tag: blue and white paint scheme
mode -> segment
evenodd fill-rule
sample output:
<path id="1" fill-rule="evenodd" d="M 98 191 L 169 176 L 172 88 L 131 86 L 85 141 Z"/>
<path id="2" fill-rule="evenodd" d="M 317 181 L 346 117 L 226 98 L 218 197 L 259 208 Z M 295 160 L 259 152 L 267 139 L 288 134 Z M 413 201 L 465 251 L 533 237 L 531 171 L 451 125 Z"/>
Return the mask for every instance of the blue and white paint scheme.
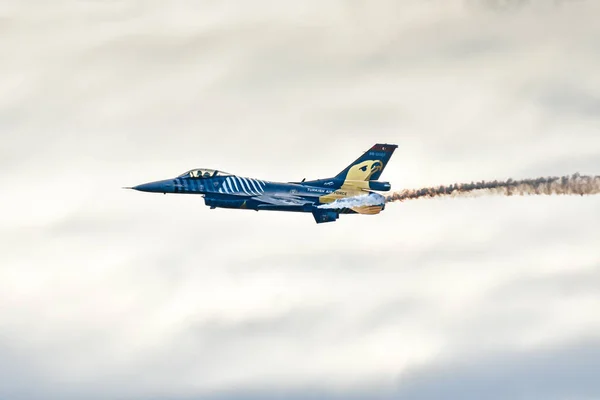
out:
<path id="1" fill-rule="evenodd" d="M 231 174 L 226 172 L 212 169 L 199 168 L 188 171 L 174 178 L 142 184 L 129 188 L 140 191 L 159 193 L 200 194 L 211 209 L 219 208 L 305 212 L 312 213 L 317 223 L 332 222 L 337 220 L 340 214 L 377 214 L 385 208 L 385 198 L 376 191 L 391 191 L 391 185 L 387 182 L 378 181 L 381 175 L 397 146 L 393 144 L 376 144 L 337 175 L 331 178 L 297 182 L 274 182 Z"/>

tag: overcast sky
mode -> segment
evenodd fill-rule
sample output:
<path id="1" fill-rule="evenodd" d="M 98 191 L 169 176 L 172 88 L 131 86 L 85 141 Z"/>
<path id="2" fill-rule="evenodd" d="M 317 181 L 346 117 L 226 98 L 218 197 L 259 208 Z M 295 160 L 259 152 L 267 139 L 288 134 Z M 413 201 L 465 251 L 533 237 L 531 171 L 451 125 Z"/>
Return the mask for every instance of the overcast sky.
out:
<path id="1" fill-rule="evenodd" d="M 600 399 L 600 197 L 529 197 L 420 200 L 390 205 L 378 216 L 343 215 L 336 223 L 317 225 L 310 214 L 208 209 L 200 196 L 148 194 L 124 190 L 120 187 L 171 177 L 200 166 L 268 180 L 294 180 L 332 177 L 377 141 L 400 145 L 382 176 L 395 189 L 486 179 L 527 178 L 575 173 L 600 175 L 600 1 L 533 0 L 518 8 L 500 10 L 475 0 L 280 1 L 118 0 L 5 0 L 0 3 L 0 397 L 4 399 L 294 399 L 470 399 L 577 400 Z"/>

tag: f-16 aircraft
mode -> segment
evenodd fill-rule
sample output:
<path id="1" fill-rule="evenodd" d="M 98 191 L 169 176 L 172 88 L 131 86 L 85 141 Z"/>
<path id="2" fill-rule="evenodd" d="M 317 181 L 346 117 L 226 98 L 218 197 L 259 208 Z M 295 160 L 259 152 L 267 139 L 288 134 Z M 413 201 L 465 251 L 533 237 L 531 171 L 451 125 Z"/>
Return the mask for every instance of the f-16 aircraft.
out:
<path id="1" fill-rule="evenodd" d="M 397 146 L 393 144 L 376 144 L 335 176 L 331 178 L 297 182 L 273 182 L 260 179 L 244 177 L 217 170 L 200 168 L 191 170 L 174 178 L 147 183 L 128 188 L 145 192 L 164 193 L 199 194 L 203 196 L 206 205 L 212 209 L 220 208 L 304 212 L 312 213 L 316 222 L 321 223 L 337 221 L 340 214 L 379 214 L 385 207 L 385 197 L 376 191 L 388 191 L 392 188 L 389 182 L 378 181 L 381 175 Z"/>

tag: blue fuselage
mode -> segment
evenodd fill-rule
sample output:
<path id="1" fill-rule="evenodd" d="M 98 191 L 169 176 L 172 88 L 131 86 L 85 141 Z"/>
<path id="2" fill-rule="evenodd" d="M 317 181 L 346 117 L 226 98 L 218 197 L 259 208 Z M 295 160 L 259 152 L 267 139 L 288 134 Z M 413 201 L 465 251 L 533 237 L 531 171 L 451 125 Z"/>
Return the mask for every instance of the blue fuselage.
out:
<path id="1" fill-rule="evenodd" d="M 350 194 L 346 191 L 339 189 L 343 182 L 332 180 L 325 180 L 297 183 L 270 182 L 258 179 L 241 177 L 234 175 L 196 178 L 184 177 L 159 181 L 138 185 L 134 189 L 147 192 L 191 194 L 199 194 L 204 196 L 206 205 L 212 208 L 236 208 L 258 210 L 271 210 L 311 212 L 315 206 L 322 204 L 321 197 L 333 194 L 344 197 Z M 339 210 L 344 213 L 352 213 L 352 210 Z M 272 199 L 279 199 L 279 203 L 274 205 Z M 269 201 L 264 201 L 260 199 L 268 197 Z"/>

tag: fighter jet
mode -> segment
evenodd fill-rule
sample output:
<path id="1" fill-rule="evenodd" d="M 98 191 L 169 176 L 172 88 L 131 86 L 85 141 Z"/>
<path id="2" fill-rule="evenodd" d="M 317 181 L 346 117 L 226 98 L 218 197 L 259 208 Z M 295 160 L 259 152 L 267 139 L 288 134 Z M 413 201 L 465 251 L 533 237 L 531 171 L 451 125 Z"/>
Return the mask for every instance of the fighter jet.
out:
<path id="1" fill-rule="evenodd" d="M 312 213 L 317 224 L 338 220 L 340 214 L 364 214 L 371 215 L 380 213 L 385 207 L 385 198 L 377 191 L 388 191 L 392 188 L 389 182 L 379 181 L 381 175 L 397 146 L 393 144 L 376 144 L 358 158 L 334 177 L 307 181 L 305 178 L 300 182 L 275 182 L 241 176 L 213 169 L 199 168 L 190 170 L 174 178 L 147 183 L 127 188 L 145 192 L 160 193 L 198 194 L 203 196 L 205 205 L 213 209 L 218 208 L 301 212 Z"/>

